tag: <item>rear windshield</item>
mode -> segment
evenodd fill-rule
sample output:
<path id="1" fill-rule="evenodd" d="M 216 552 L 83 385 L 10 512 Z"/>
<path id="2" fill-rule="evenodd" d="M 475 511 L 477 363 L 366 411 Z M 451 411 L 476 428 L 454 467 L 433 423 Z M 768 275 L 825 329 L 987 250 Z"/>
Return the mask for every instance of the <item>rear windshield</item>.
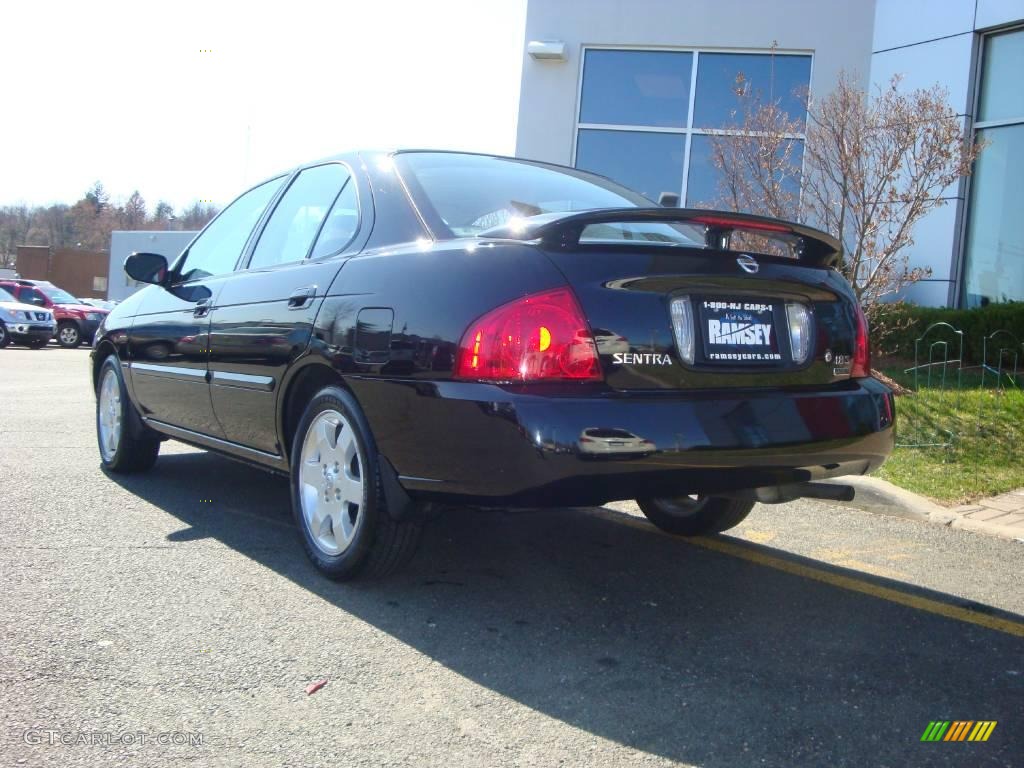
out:
<path id="1" fill-rule="evenodd" d="M 654 203 L 636 192 L 596 175 L 534 162 L 488 156 L 453 153 L 411 152 L 396 154 L 395 162 L 422 212 L 438 235 L 444 237 L 471 237 L 516 218 L 527 218 L 534 215 L 611 208 L 656 207 Z M 591 225 L 585 228 L 580 241 L 599 243 L 646 242 L 704 247 L 703 229 L 684 224 L 631 223 Z"/>

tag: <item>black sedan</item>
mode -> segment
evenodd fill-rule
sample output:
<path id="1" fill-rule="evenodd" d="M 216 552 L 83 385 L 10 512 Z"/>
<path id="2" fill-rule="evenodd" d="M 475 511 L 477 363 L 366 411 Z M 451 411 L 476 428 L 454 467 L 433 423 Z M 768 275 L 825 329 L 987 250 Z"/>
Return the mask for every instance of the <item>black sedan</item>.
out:
<path id="1" fill-rule="evenodd" d="M 385 574 L 410 557 L 424 521 L 446 505 L 501 506 L 583 505 L 635 498 L 654 525 L 685 536 L 722 531 L 741 522 L 756 501 L 782 501 L 802 496 L 841 498 L 850 489 L 815 480 L 872 472 L 893 447 L 893 397 L 871 376 L 866 322 L 850 287 L 837 270 L 841 247 L 834 238 L 805 226 L 754 216 L 654 206 L 651 201 L 602 177 L 538 162 L 463 153 L 404 151 L 346 154 L 277 176 L 245 192 L 205 228 L 178 257 L 135 253 L 124 264 L 129 277 L 152 284 L 117 306 L 100 327 L 92 356 L 101 462 L 109 472 L 143 471 L 154 465 L 162 439 L 173 438 L 290 476 L 294 512 L 306 550 L 317 567 L 333 578 Z"/>

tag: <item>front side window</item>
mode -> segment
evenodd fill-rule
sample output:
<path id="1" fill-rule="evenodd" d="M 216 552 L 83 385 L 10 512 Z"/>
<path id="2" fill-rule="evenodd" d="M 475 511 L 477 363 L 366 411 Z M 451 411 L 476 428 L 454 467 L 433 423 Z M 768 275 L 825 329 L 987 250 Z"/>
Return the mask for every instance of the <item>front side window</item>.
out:
<path id="1" fill-rule="evenodd" d="M 755 103 L 776 103 L 788 117 L 803 126 L 806 116 L 806 99 L 810 85 L 811 59 L 809 55 L 777 52 L 749 53 L 587 49 L 583 58 L 581 99 L 576 139 L 575 166 L 609 177 L 657 201 L 663 193 L 677 195 L 687 207 L 709 207 L 718 202 L 720 175 L 708 150 L 712 133 L 721 132 L 742 135 L 739 94 L 751 97 Z M 793 146 L 789 151 L 794 167 L 799 168 L 803 149 L 803 133 L 792 135 Z"/>
<path id="2" fill-rule="evenodd" d="M 179 280 L 183 282 L 231 272 L 235 267 L 256 224 L 283 181 L 283 176 L 264 183 L 250 190 L 238 198 L 216 217 L 196 239 L 186 253 L 184 263 L 178 268 Z"/>
<path id="3" fill-rule="evenodd" d="M 426 210 L 435 227 L 443 228 L 441 235 L 461 237 L 474 236 L 485 230 L 503 225 L 511 219 L 542 214 L 624 207 L 650 207 L 651 201 L 617 184 L 594 176 L 532 162 L 486 156 L 450 153 L 411 152 L 396 154 L 395 162 L 421 210 Z"/>
<path id="4" fill-rule="evenodd" d="M 20 288 L 19 297 L 22 302 L 32 304 L 38 306 L 47 306 L 47 302 L 45 297 L 37 288 Z"/>
<path id="5" fill-rule="evenodd" d="M 309 168 L 299 174 L 279 201 L 262 232 L 249 264 L 250 269 L 300 261 L 305 259 L 332 205 L 350 176 L 344 165 L 334 163 Z"/>

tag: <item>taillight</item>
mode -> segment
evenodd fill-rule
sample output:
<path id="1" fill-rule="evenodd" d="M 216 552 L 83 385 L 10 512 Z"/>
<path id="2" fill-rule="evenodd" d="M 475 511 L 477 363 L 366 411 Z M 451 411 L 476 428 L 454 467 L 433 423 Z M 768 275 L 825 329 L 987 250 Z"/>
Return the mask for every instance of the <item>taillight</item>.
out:
<path id="1" fill-rule="evenodd" d="M 854 378 L 870 377 L 871 368 L 870 351 L 867 319 L 859 303 L 855 305 L 856 337 L 850 375 Z"/>
<path id="2" fill-rule="evenodd" d="M 596 346 L 583 314 L 572 292 L 566 287 L 531 295 L 502 306 L 484 315 L 472 324 L 460 342 L 455 368 L 455 377 L 463 379 L 513 381 L 552 381 L 556 380 L 597 381 L 602 379 Z"/>

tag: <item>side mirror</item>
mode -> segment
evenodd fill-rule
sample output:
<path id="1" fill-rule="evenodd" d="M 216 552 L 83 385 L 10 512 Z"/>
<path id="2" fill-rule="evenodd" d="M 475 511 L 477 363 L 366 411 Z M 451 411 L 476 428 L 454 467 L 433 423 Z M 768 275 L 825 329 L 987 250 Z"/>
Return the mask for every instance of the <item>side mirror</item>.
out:
<path id="1" fill-rule="evenodd" d="M 160 254 L 141 252 L 136 252 L 129 255 L 124 264 L 124 269 L 127 275 L 137 281 L 151 284 L 162 285 L 166 280 L 168 269 L 168 264 L 166 258 Z"/>
<path id="2" fill-rule="evenodd" d="M 674 208 L 679 207 L 680 201 L 680 196 L 678 193 L 666 192 L 662 192 L 659 197 L 659 207 L 667 207 Z"/>

